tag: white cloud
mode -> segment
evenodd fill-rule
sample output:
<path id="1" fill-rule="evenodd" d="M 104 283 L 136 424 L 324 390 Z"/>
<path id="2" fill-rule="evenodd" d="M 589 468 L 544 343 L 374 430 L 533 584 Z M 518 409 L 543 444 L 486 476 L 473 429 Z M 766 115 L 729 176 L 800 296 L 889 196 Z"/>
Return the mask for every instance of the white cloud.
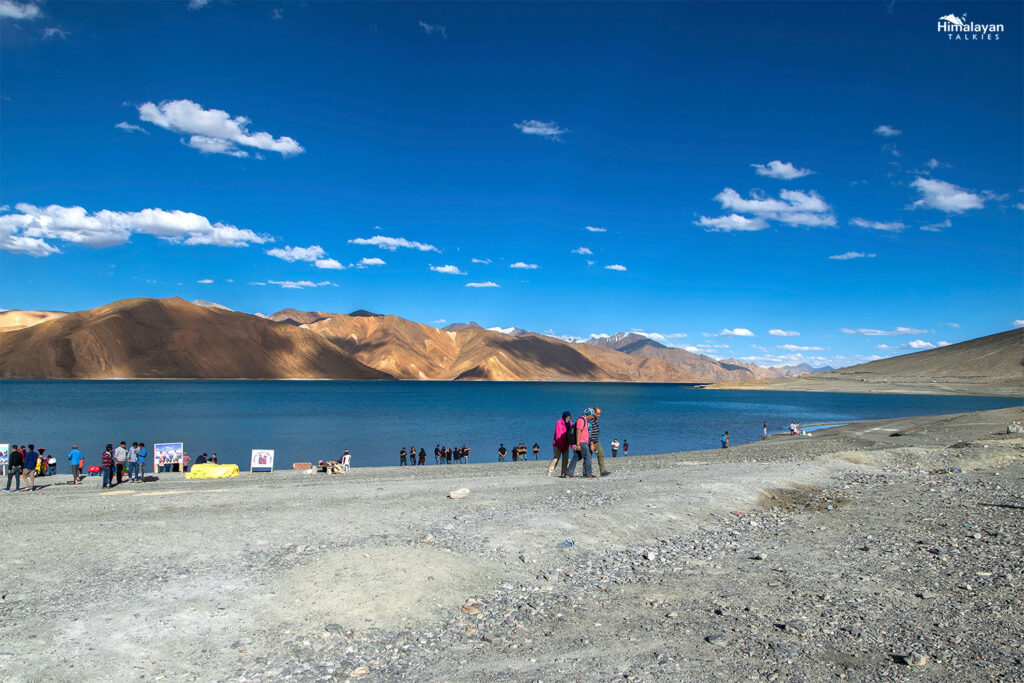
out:
<path id="1" fill-rule="evenodd" d="M 922 340 L 914 340 L 907 343 L 909 348 L 918 350 L 922 349 L 926 349 L 935 348 L 934 344 L 930 342 Z"/>
<path id="2" fill-rule="evenodd" d="M 790 331 L 779 329 L 772 329 L 767 333 L 771 336 L 782 337 L 793 337 L 800 336 L 800 333 L 796 331 Z"/>
<path id="3" fill-rule="evenodd" d="M 272 11 L 272 19 L 277 20 L 281 20 L 283 17 L 283 8 L 273 8 Z"/>
<path id="4" fill-rule="evenodd" d="M 935 330 L 918 329 L 900 326 L 892 330 L 882 330 L 867 328 L 850 329 L 848 328 L 841 328 L 841 333 L 849 335 L 882 336 L 909 335 L 913 335 L 931 333 Z"/>
<path id="5" fill-rule="evenodd" d="M 276 248 L 265 251 L 267 255 L 289 262 L 303 261 L 306 262 L 312 262 L 326 257 L 326 251 L 319 245 L 313 245 L 309 247 L 298 247 L 286 246 L 282 248 Z"/>
<path id="6" fill-rule="evenodd" d="M 873 221 L 857 217 L 850 219 L 850 224 L 860 227 L 889 232 L 898 232 L 908 227 L 900 221 L 888 222 Z"/>
<path id="7" fill-rule="evenodd" d="M 1024 211 L 1024 202 L 1018 202 L 1013 205 L 1014 207 L 1020 210 Z"/>
<path id="8" fill-rule="evenodd" d="M 471 262 L 475 264 L 482 264 L 486 265 L 491 263 L 493 261 L 492 260 L 488 258 L 484 259 L 477 258 L 473 258 L 472 257 Z"/>
<path id="9" fill-rule="evenodd" d="M 1018 320 L 1014 320 L 1012 324 L 1014 328 L 1024 327 L 1024 319 L 1016 319 Z"/>
<path id="10" fill-rule="evenodd" d="M 203 279 L 201 280 L 197 280 L 197 283 L 202 284 L 211 284 L 215 281 L 211 279 Z"/>
<path id="11" fill-rule="evenodd" d="M 735 328 L 733 329 L 724 329 L 719 332 L 717 336 L 732 336 L 751 337 L 756 336 L 753 332 L 745 328 Z"/>
<path id="12" fill-rule="evenodd" d="M 38 5 L 34 2 L 20 3 L 10 0 L 0 0 L 0 19 L 25 20 L 29 20 L 36 19 L 42 16 L 42 11 Z"/>
<path id="13" fill-rule="evenodd" d="M 941 165 L 941 162 L 934 158 L 931 158 L 925 165 L 929 168 L 933 170 Z"/>
<path id="14" fill-rule="evenodd" d="M 866 258 L 876 258 L 876 253 L 868 253 L 853 251 L 849 251 L 842 254 L 830 255 L 828 258 L 832 260 L 846 260 Z"/>
<path id="15" fill-rule="evenodd" d="M 277 152 L 287 157 L 304 152 L 304 148 L 293 138 L 285 136 L 277 138 L 266 132 L 249 133 L 247 127 L 250 121 L 244 116 L 233 117 L 225 111 L 214 109 L 205 110 L 201 105 L 189 100 L 162 101 L 159 105 L 147 102 L 138 107 L 140 119 L 171 131 L 191 135 L 188 145 L 203 152 L 226 154 L 233 156 L 249 156 L 238 146 L 255 148 L 260 150 Z"/>
<path id="16" fill-rule="evenodd" d="M 592 266 L 596 264 L 597 263 L 595 260 L 587 259 L 586 262 L 588 266 Z"/>
<path id="17" fill-rule="evenodd" d="M 148 132 L 143 127 L 133 124 L 126 122 L 119 122 L 121 123 L 115 124 L 115 128 L 131 133 L 136 132 L 142 132 L 148 135 Z"/>
<path id="18" fill-rule="evenodd" d="M 427 35 L 438 34 L 443 38 L 447 39 L 446 26 L 429 24 L 423 21 L 418 21 L 419 26 L 422 28 Z"/>
<path id="19" fill-rule="evenodd" d="M 833 226 L 837 223 L 830 207 L 814 190 L 807 193 L 801 191 L 785 190 L 780 191 L 778 199 L 767 197 L 757 191 L 753 191 L 750 198 L 743 198 L 733 189 L 728 187 L 714 197 L 724 209 L 740 213 L 754 214 L 757 218 L 779 222 L 793 226 L 815 227 L 820 226 Z M 723 220 L 709 218 L 707 222 Z M 730 218 L 735 224 L 740 223 Z M 748 226 L 747 230 L 756 229 Z M 724 228 L 716 226 L 720 231 Z"/>
<path id="20" fill-rule="evenodd" d="M 366 267 L 386 265 L 386 263 L 383 259 L 376 257 L 368 257 L 360 260 L 357 266 L 361 268 Z"/>
<path id="21" fill-rule="evenodd" d="M 967 210 L 983 208 L 985 199 L 981 196 L 971 192 L 951 183 L 931 178 L 918 177 L 910 184 L 921 193 L 922 197 L 912 204 L 912 208 L 933 208 L 949 213 L 962 213 Z"/>
<path id="22" fill-rule="evenodd" d="M 523 133 L 529 135 L 534 135 L 554 140 L 561 140 L 561 136 L 569 131 L 561 127 L 554 122 L 544 122 L 536 120 L 524 120 L 513 125 Z"/>
<path id="23" fill-rule="evenodd" d="M 584 229 L 589 232 L 598 233 L 602 233 L 607 232 L 607 229 L 602 227 L 586 226 Z"/>
<path id="24" fill-rule="evenodd" d="M 581 255 L 592 255 L 593 252 L 588 248 L 582 246 L 578 248 L 571 251 L 571 253 Z"/>
<path id="25" fill-rule="evenodd" d="M 902 131 L 891 126 L 883 124 L 874 129 L 874 133 L 883 137 L 892 137 L 901 135 Z"/>
<path id="26" fill-rule="evenodd" d="M 42 30 L 42 36 L 44 40 L 50 40 L 55 38 L 66 39 L 71 33 L 58 27 L 48 27 Z"/>
<path id="27" fill-rule="evenodd" d="M 460 270 L 457 266 L 453 265 L 444 265 L 442 266 L 430 266 L 430 270 L 436 272 L 445 274 L 458 275 L 464 275 L 468 274 Z"/>
<path id="28" fill-rule="evenodd" d="M 188 9 L 193 10 L 197 10 L 202 8 L 209 4 L 213 0 L 189 0 Z"/>
<path id="29" fill-rule="evenodd" d="M 37 256 L 44 256 L 61 251 L 50 242 L 61 242 L 95 248 L 111 247 L 127 242 L 133 234 L 147 234 L 167 241 L 189 245 L 206 245 L 230 247 L 239 247 L 274 241 L 271 237 L 223 223 L 212 223 L 203 216 L 178 210 L 146 209 L 135 212 L 122 212 L 103 210 L 90 214 L 82 207 L 66 207 L 55 205 L 40 207 L 25 203 L 15 205 L 16 213 L 0 214 L 0 249 Z"/>
<path id="30" fill-rule="evenodd" d="M 333 258 L 326 258 L 322 259 L 317 259 L 313 262 L 315 267 L 319 269 L 344 270 L 345 266 Z"/>
<path id="31" fill-rule="evenodd" d="M 948 323 L 946 323 L 946 325 L 957 329 L 960 327 L 960 323 L 950 322 Z"/>
<path id="32" fill-rule="evenodd" d="M 947 218 L 943 221 L 939 223 L 935 223 L 926 225 L 920 227 L 920 230 L 928 232 L 940 232 L 944 229 L 952 227 L 951 220 Z"/>
<path id="33" fill-rule="evenodd" d="M 470 282 L 465 285 L 466 287 L 477 288 L 497 288 L 501 286 L 491 281 L 486 281 L 484 282 Z"/>
<path id="34" fill-rule="evenodd" d="M 510 268 L 515 269 L 521 269 L 536 270 L 539 266 L 536 264 L 529 264 L 519 261 L 521 262 L 516 262 L 510 265 Z"/>
<path id="35" fill-rule="evenodd" d="M 440 253 L 439 249 L 432 245 L 408 240 L 404 238 L 396 238 L 377 235 L 370 238 L 359 238 L 348 240 L 351 244 L 375 246 L 388 251 L 395 251 L 400 248 L 408 248 L 426 252 L 432 251 Z"/>
<path id="36" fill-rule="evenodd" d="M 702 216 L 694 224 L 707 228 L 709 232 L 755 231 L 763 230 L 768 227 L 767 221 L 760 217 L 748 218 L 734 213 L 728 215 L 712 218 Z"/>
<path id="37" fill-rule="evenodd" d="M 614 264 L 612 265 L 608 265 L 604 267 L 605 269 L 622 272 L 624 272 L 628 269 L 624 266 L 619 264 Z"/>
<path id="38" fill-rule="evenodd" d="M 759 164 L 750 164 L 755 168 L 758 175 L 765 176 L 778 179 L 789 180 L 800 178 L 815 173 L 811 169 L 798 168 L 789 162 L 782 162 L 779 160 L 772 160 L 767 165 Z"/>
<path id="39" fill-rule="evenodd" d="M 894 346 L 883 344 L 877 345 L 876 348 L 883 350 L 893 351 L 898 350 L 923 350 L 936 348 L 936 345 L 930 342 L 922 340 L 914 340 L 903 344 Z"/>
<path id="40" fill-rule="evenodd" d="M 779 349 L 790 351 L 822 351 L 827 350 L 827 347 L 809 346 L 801 346 L 790 344 L 776 346 Z"/>
<path id="41" fill-rule="evenodd" d="M 299 289 L 323 287 L 332 285 L 333 283 L 326 281 L 314 282 L 306 280 L 298 281 L 280 281 L 268 280 L 268 284 L 277 285 L 285 289 Z M 255 285 L 260 283 L 251 283 Z"/>

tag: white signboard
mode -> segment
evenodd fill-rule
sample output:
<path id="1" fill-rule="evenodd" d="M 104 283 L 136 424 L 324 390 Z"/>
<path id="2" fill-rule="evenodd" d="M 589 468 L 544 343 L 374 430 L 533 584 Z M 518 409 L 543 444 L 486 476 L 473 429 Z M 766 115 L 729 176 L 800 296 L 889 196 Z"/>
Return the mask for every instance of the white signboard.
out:
<path id="1" fill-rule="evenodd" d="M 153 445 L 153 455 L 154 473 L 158 473 L 162 470 L 167 471 L 184 471 L 183 463 L 184 453 L 183 443 L 158 443 Z"/>
<path id="2" fill-rule="evenodd" d="M 0 444 L 0 471 L 5 477 L 9 461 L 10 449 L 10 444 Z"/>
<path id="3" fill-rule="evenodd" d="M 251 465 L 250 472 L 269 472 L 273 471 L 274 456 L 275 450 L 259 449 L 253 449 L 251 452 Z"/>

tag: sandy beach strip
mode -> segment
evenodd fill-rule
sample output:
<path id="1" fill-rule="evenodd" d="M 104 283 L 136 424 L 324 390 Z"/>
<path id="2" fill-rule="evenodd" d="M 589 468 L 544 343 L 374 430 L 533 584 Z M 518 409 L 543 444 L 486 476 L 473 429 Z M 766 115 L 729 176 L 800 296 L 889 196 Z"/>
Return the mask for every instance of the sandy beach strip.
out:
<path id="1" fill-rule="evenodd" d="M 0 551 L 0 677 L 7 681 L 156 680 L 637 680 L 949 680 L 1021 680 L 1024 629 L 1024 439 L 1005 430 L 1024 417 L 1024 407 L 987 412 L 855 423 L 803 437 L 779 436 L 733 448 L 606 460 L 613 476 L 591 480 L 548 478 L 545 461 L 420 468 L 357 468 L 345 476 L 278 472 L 226 480 L 186 481 L 179 474 L 101 494 L 98 477 L 72 488 L 64 475 L 38 479 L 40 491 L 0 495 L 4 541 Z M 451 501 L 449 491 L 468 487 L 469 497 Z"/>

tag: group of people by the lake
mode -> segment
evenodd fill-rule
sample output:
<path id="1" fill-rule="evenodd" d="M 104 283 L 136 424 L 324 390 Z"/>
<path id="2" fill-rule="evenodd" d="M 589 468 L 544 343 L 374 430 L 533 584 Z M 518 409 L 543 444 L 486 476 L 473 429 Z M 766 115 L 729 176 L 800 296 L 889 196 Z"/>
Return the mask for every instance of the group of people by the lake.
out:
<path id="1" fill-rule="evenodd" d="M 510 452 L 502 442 L 497 449 L 499 462 L 505 462 L 506 457 L 511 453 L 511 461 L 516 462 L 524 462 L 528 460 L 527 455 L 527 447 L 524 441 L 514 446 Z M 533 446 L 534 460 L 537 460 L 540 449 L 539 444 L 535 443 Z"/>
<path id="2" fill-rule="evenodd" d="M 101 459 L 101 465 L 103 488 L 109 488 L 123 483 L 124 476 L 127 471 L 128 482 L 139 483 L 144 482 L 144 474 L 145 464 L 148 454 L 145 444 L 141 442 L 133 442 L 130 448 L 123 440 L 116 448 L 111 444 L 107 444 Z M 77 474 L 74 469 L 75 483 L 79 481 L 80 470 Z M 84 458 L 79 459 L 84 466 Z"/>
<path id="3" fill-rule="evenodd" d="M 34 444 L 26 445 L 12 445 L 7 460 L 7 481 L 3 492 L 10 492 L 12 481 L 15 485 L 15 492 L 20 491 L 23 477 L 27 482 L 26 489 L 33 492 L 36 488 L 34 478 L 56 474 L 56 459 L 53 455 L 45 456 L 46 449 L 41 447 L 37 450 Z"/>
<path id="4" fill-rule="evenodd" d="M 553 439 L 553 457 L 548 466 L 548 476 L 552 476 L 560 463 L 560 478 L 574 478 L 578 461 L 583 461 L 583 478 L 592 478 L 608 476 L 612 473 L 606 469 L 604 452 L 600 440 L 600 418 L 602 413 L 600 407 L 587 407 L 574 421 L 570 411 L 564 411 L 561 418 L 556 422 Z M 596 454 L 599 475 L 592 472 L 591 456 Z M 619 441 L 613 440 L 613 458 L 617 455 Z M 623 456 L 628 455 L 628 441 L 623 441 Z M 573 454 L 571 463 L 568 456 L 571 450 Z"/>

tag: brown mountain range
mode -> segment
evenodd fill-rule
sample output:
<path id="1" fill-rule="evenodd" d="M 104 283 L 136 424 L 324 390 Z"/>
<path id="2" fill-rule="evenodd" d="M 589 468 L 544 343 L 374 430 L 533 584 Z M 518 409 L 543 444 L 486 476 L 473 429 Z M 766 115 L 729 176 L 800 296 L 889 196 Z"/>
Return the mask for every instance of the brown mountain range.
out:
<path id="1" fill-rule="evenodd" d="M 26 328 L 0 333 L 0 378 L 261 378 L 389 379 L 389 375 L 364 365 L 322 337 L 308 330 L 247 314 L 195 305 L 178 298 L 164 299 L 130 299 L 48 320 Z"/>

